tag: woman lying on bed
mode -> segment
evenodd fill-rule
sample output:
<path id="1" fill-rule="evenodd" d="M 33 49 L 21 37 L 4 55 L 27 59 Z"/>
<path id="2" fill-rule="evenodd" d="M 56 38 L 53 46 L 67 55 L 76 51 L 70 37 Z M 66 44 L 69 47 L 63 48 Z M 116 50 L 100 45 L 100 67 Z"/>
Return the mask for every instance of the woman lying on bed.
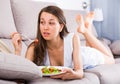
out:
<path id="1" fill-rule="evenodd" d="M 30 44 L 26 53 L 26 58 L 32 61 L 38 65 L 51 66 L 64 66 L 69 68 L 63 68 L 64 73 L 59 75 L 51 76 L 51 78 L 61 78 L 62 80 L 73 79 L 78 79 L 83 78 L 84 74 L 83 69 L 88 69 L 86 68 L 97 66 L 95 65 L 108 64 L 112 64 L 114 63 L 114 59 L 112 54 L 107 50 L 91 32 L 91 26 L 94 14 L 93 12 L 87 13 L 84 21 L 82 15 L 78 15 L 76 19 L 79 25 L 78 26 L 78 32 L 83 34 L 85 37 L 87 46 L 85 47 L 81 46 L 80 41 L 80 39 L 78 35 L 74 33 L 69 33 L 66 26 L 66 20 L 63 14 L 63 12 L 59 7 L 53 6 L 49 6 L 42 9 L 39 14 L 38 21 L 38 28 L 36 40 L 37 39 L 39 40 Z M 19 33 L 17 33 L 12 35 L 12 41 L 14 45 L 15 49 L 15 54 L 20 55 L 21 51 L 21 37 Z"/>

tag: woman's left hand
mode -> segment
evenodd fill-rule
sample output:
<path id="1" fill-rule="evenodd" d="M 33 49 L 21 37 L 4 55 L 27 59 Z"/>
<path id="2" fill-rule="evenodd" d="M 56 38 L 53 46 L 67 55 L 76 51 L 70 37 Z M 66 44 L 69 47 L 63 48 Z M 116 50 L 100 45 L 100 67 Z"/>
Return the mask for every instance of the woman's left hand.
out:
<path id="1" fill-rule="evenodd" d="M 51 78 L 59 78 L 63 80 L 74 79 L 75 75 L 75 72 L 70 68 L 65 67 L 65 69 L 64 67 L 62 71 L 64 72 L 62 74 L 51 76 Z"/>

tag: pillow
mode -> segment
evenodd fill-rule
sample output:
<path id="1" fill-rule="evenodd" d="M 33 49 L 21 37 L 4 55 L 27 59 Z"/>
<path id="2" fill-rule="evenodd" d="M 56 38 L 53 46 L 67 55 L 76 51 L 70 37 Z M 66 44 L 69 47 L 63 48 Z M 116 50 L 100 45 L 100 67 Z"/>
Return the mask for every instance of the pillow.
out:
<path id="1" fill-rule="evenodd" d="M 114 55 L 120 55 L 120 40 L 117 40 L 113 42 L 112 43 L 110 46 L 111 49 Z"/>
<path id="2" fill-rule="evenodd" d="M 0 42 L 1 40 L 4 44 L 5 45 L 6 45 L 11 52 L 12 53 L 14 53 L 14 47 L 12 43 L 11 39 L 0 39 Z M 22 41 L 22 47 L 21 56 L 25 57 L 26 52 L 27 48 L 26 44 Z M 4 46 L 3 45 L 3 47 L 4 47 Z"/>
<path id="3" fill-rule="evenodd" d="M 78 25 L 76 21 L 76 15 L 81 14 L 84 16 L 85 16 L 86 12 L 85 11 L 77 10 L 68 10 L 64 9 L 63 12 L 64 10 L 64 14 L 66 18 L 67 27 L 69 32 L 77 32 Z M 96 30 L 93 24 L 92 25 L 92 31 L 95 36 L 98 37 Z M 85 39 L 83 35 L 79 33 L 81 41 L 82 40 L 84 40 Z"/>
<path id="4" fill-rule="evenodd" d="M 1 1 L 0 2 L 0 38 L 10 38 L 11 33 L 16 32 L 16 30 L 14 22 L 12 13 L 11 9 L 10 0 L 3 0 Z"/>
<path id="5" fill-rule="evenodd" d="M 18 32 L 22 34 L 25 38 L 23 39 L 26 40 L 27 38 L 34 39 L 36 37 L 37 29 L 37 25 L 38 15 L 41 9 L 46 6 L 51 5 L 55 5 L 54 3 L 44 2 L 29 0 L 11 0 L 11 5 L 13 13 L 16 26 Z"/>
<path id="6" fill-rule="evenodd" d="M 0 84 L 18 84 L 14 81 L 4 80 L 0 79 Z"/>
<path id="7" fill-rule="evenodd" d="M 37 66 L 32 62 L 22 57 L 12 54 L 8 54 L 0 52 L 0 78 L 5 79 L 23 79 L 29 81 L 39 78 L 43 77 L 42 76 L 41 70 L 39 70 Z"/>
<path id="8" fill-rule="evenodd" d="M 111 41 L 109 39 L 101 37 L 102 38 L 98 38 L 100 41 L 108 45 L 108 47 L 111 43 Z"/>

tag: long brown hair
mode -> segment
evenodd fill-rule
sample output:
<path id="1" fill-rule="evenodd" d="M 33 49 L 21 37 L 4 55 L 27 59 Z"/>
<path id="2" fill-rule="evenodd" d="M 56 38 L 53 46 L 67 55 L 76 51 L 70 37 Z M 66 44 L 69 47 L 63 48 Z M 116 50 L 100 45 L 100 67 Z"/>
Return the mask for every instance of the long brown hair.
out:
<path id="1" fill-rule="evenodd" d="M 55 6 L 48 6 L 44 8 L 40 11 L 38 18 L 38 22 L 37 25 L 38 23 L 37 28 L 37 37 L 36 37 L 38 40 L 38 44 L 35 45 L 34 52 L 34 63 L 36 63 L 38 65 L 42 65 L 43 61 L 44 61 L 44 57 L 46 53 L 46 45 L 47 47 L 46 41 L 42 36 L 40 30 L 40 19 L 42 12 L 46 12 L 51 14 L 57 17 L 59 21 L 59 23 L 64 25 L 63 29 L 60 33 L 60 38 L 62 38 L 63 40 L 63 38 L 68 32 L 66 25 L 66 20 L 64 16 L 63 12 L 59 7 Z"/>

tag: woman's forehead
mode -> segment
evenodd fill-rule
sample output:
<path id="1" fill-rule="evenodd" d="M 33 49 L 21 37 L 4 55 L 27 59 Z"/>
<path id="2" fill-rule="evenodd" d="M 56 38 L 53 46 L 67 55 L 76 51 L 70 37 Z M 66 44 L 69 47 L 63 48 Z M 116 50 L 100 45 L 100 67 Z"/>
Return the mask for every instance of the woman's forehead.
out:
<path id="1" fill-rule="evenodd" d="M 51 13 L 43 12 L 42 14 L 41 12 L 41 16 L 40 19 L 43 20 L 57 20 L 58 18 L 52 14 Z"/>

